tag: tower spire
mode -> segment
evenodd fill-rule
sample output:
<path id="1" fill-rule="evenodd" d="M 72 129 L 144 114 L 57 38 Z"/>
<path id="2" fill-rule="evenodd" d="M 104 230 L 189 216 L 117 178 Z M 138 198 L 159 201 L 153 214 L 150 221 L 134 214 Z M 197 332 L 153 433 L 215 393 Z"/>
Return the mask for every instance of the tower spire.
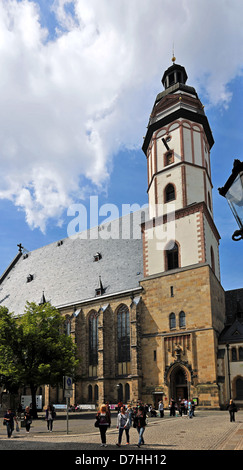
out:
<path id="1" fill-rule="evenodd" d="M 173 41 L 172 55 L 172 59 L 171 59 L 174 65 L 176 58 L 174 54 L 174 43 Z"/>

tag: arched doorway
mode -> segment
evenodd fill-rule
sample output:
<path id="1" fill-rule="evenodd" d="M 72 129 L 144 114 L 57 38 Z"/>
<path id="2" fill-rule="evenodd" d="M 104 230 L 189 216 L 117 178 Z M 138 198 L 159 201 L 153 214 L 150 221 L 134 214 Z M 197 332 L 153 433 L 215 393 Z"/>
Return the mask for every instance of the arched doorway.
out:
<path id="1" fill-rule="evenodd" d="M 177 402 L 183 399 L 188 399 L 190 395 L 190 374 L 186 367 L 182 366 L 178 364 L 174 364 L 170 370 L 168 375 L 169 383 L 170 394 L 170 398 L 175 398 L 173 399 Z"/>

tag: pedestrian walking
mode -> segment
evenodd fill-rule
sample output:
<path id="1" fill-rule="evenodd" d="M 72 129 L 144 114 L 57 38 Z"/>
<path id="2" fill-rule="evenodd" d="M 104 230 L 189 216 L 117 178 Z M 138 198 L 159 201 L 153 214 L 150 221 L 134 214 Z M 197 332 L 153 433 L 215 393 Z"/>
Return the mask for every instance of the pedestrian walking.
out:
<path id="1" fill-rule="evenodd" d="M 52 432 L 53 428 L 53 422 L 56 416 L 55 410 L 53 406 L 49 405 L 48 406 L 46 410 L 46 414 L 45 418 L 47 422 L 47 428 L 49 432 Z"/>
<path id="2" fill-rule="evenodd" d="M 230 415 L 230 422 L 235 422 L 235 412 L 237 412 L 237 408 L 236 405 L 232 399 L 230 399 L 230 401 L 227 407 L 228 410 Z"/>
<path id="3" fill-rule="evenodd" d="M 25 409 L 24 416 L 24 420 L 27 434 L 28 432 L 29 434 L 31 424 L 32 422 L 32 420 L 30 408 L 28 405 Z"/>
<path id="4" fill-rule="evenodd" d="M 188 404 L 188 410 L 189 418 L 191 419 L 193 416 L 193 410 L 192 403 L 189 399 Z"/>
<path id="5" fill-rule="evenodd" d="M 145 444 L 143 436 L 145 430 L 146 422 L 146 415 L 143 407 L 141 406 L 139 406 L 137 413 L 134 419 L 134 425 L 132 425 L 136 428 L 139 435 L 138 447 Z"/>
<path id="6" fill-rule="evenodd" d="M 14 430 L 14 420 L 17 424 L 17 420 L 14 411 L 13 413 L 11 409 L 8 409 L 6 414 L 4 416 L 4 422 L 7 428 L 7 434 L 8 438 L 11 438 L 12 434 L 12 433 Z"/>
<path id="7" fill-rule="evenodd" d="M 133 411 L 131 406 L 130 403 L 127 407 L 126 414 L 129 421 L 129 429 L 132 425 Z"/>
<path id="8" fill-rule="evenodd" d="M 164 416 L 164 407 L 162 399 L 161 401 L 159 401 L 158 409 L 160 414 L 160 418 L 163 418 Z"/>
<path id="9" fill-rule="evenodd" d="M 124 407 L 121 407 L 120 411 L 117 417 L 117 429 L 119 430 L 118 439 L 118 443 L 116 444 L 119 448 L 121 445 L 121 444 L 123 432 L 125 430 L 127 440 L 127 444 L 129 444 L 129 428 L 130 430 L 129 422 L 129 418 L 126 413 Z"/>
<path id="10" fill-rule="evenodd" d="M 172 397 L 171 399 L 170 406 L 170 416 L 175 416 L 175 410 L 176 406 L 175 401 Z"/>
<path id="11" fill-rule="evenodd" d="M 105 447 L 107 446 L 106 441 L 106 432 L 111 423 L 110 414 L 110 413 L 106 405 L 107 404 L 102 404 L 96 416 L 96 421 L 95 426 L 99 427 L 101 439 L 101 446 Z"/>

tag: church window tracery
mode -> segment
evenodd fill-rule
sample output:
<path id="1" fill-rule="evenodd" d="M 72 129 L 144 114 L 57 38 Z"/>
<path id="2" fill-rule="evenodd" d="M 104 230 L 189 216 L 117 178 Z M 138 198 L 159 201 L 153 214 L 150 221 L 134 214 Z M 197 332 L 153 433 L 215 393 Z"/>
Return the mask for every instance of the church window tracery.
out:
<path id="1" fill-rule="evenodd" d="M 124 375 L 130 373 L 130 316 L 128 307 L 126 305 L 122 305 L 119 309 L 117 315 L 117 332 L 118 354 L 118 375 Z"/>
<path id="2" fill-rule="evenodd" d="M 98 313 L 94 311 L 90 314 L 89 321 L 89 376 L 91 377 L 93 376 L 97 376 L 98 356 Z"/>

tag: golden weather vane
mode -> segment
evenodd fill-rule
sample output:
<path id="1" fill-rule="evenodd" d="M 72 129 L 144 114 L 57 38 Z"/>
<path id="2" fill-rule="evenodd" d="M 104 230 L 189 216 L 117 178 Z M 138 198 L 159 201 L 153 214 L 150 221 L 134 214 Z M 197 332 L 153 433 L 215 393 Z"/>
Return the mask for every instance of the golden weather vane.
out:
<path id="1" fill-rule="evenodd" d="M 173 54 L 172 59 L 173 64 L 174 63 L 176 59 L 176 58 L 174 54 L 174 41 L 173 43 L 173 47 L 172 56 Z"/>

